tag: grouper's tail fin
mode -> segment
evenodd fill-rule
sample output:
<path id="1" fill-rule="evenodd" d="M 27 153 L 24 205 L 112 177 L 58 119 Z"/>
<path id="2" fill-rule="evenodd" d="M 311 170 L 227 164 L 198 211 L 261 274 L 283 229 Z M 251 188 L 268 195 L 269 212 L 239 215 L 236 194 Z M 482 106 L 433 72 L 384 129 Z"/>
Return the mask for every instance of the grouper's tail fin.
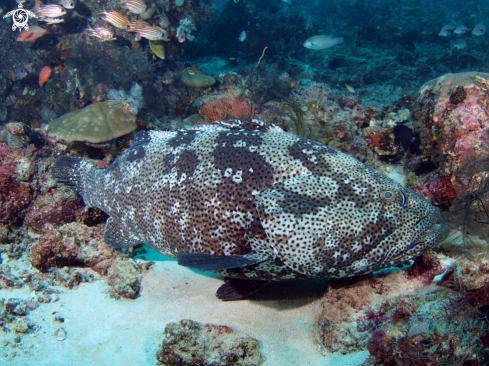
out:
<path id="1" fill-rule="evenodd" d="M 52 172 L 53 177 L 59 182 L 69 186 L 83 197 L 86 205 L 92 207 L 97 207 L 96 203 L 92 199 L 92 188 L 97 186 L 96 182 L 97 174 L 100 170 L 90 163 L 81 158 L 63 155 L 58 158 L 54 165 Z"/>

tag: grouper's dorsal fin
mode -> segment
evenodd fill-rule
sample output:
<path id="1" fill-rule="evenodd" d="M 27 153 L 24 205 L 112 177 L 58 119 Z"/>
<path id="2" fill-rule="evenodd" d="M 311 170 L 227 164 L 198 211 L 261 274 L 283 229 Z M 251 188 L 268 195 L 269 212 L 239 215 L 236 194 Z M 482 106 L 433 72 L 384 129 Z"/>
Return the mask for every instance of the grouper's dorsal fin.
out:
<path id="1" fill-rule="evenodd" d="M 184 254 L 178 254 L 177 257 L 178 264 L 183 266 L 202 271 L 215 271 L 243 267 L 257 264 L 267 259 L 268 255 L 257 254 L 237 255 L 215 255 L 196 253 L 186 253 Z"/>
<path id="2" fill-rule="evenodd" d="M 106 223 L 104 234 L 104 239 L 106 243 L 110 246 L 114 248 L 129 248 L 143 242 L 131 234 L 111 218 L 109 218 Z"/>
<path id="3" fill-rule="evenodd" d="M 221 121 L 217 121 L 212 124 L 218 126 L 231 130 L 238 131 L 249 131 L 272 132 L 284 132 L 284 130 L 278 126 L 272 123 L 268 123 L 255 119 L 249 120 L 241 120 Z"/>
<path id="4" fill-rule="evenodd" d="M 199 133 L 208 132 L 236 131 L 250 131 L 269 132 L 285 132 L 280 127 L 272 123 L 268 123 L 254 119 L 250 120 L 240 120 L 220 121 L 216 121 L 211 124 L 192 126 L 185 130 L 175 131 L 179 134 Z"/>
<path id="5" fill-rule="evenodd" d="M 284 130 L 274 124 L 254 119 L 250 120 L 215 121 L 211 124 L 199 125 L 189 127 L 185 129 L 170 131 L 140 131 L 135 134 L 131 148 L 136 148 L 145 145 L 149 143 L 165 141 L 180 136 L 202 133 L 229 131 L 249 131 L 272 132 L 284 132 Z"/>
<path id="6" fill-rule="evenodd" d="M 301 175 L 275 184 L 259 194 L 255 196 L 255 203 L 262 225 L 265 230 L 269 244 L 279 259 L 283 261 L 286 266 L 302 274 L 314 276 L 318 275 L 323 269 L 320 259 L 320 254 L 324 246 L 324 238 L 328 228 L 327 220 L 330 215 L 329 210 L 334 201 L 331 196 L 335 181 L 326 177 L 311 175 Z"/>

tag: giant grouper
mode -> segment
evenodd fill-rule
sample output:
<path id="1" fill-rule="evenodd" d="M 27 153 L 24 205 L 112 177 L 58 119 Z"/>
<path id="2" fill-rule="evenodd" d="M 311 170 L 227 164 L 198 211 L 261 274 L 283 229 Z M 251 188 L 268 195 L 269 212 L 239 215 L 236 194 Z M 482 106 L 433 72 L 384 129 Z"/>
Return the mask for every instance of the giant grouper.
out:
<path id="1" fill-rule="evenodd" d="M 82 196 L 87 206 L 99 208 L 109 215 L 104 234 L 106 243 L 115 248 L 128 248 L 144 242 L 165 255 L 177 259 L 178 264 L 202 271 L 211 271 L 225 276 L 225 283 L 217 290 L 218 299 L 236 300 L 247 296 L 270 281 L 327 277 L 339 278 L 364 274 L 413 259 L 443 240 L 449 227 L 441 221 L 439 209 L 417 194 L 350 156 L 325 145 L 283 131 L 279 128 L 254 120 L 247 122 L 204 126 L 192 130 L 170 131 L 141 131 L 135 135 L 133 144 L 104 171 L 78 157 L 62 156 L 57 159 L 53 171 L 54 178 L 69 185 Z"/>

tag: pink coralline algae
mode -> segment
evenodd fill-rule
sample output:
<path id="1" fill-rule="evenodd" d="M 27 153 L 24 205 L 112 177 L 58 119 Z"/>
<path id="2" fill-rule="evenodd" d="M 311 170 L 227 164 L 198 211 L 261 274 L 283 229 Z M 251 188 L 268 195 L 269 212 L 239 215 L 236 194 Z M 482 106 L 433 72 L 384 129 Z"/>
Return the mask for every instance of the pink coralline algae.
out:
<path id="1" fill-rule="evenodd" d="M 103 225 L 93 227 L 89 227 L 76 223 L 62 225 L 57 231 L 52 225 L 48 224 L 44 226 L 42 235 L 37 244 L 31 247 L 31 255 L 32 265 L 42 271 L 46 271 L 52 267 L 75 266 L 77 265 L 88 266 L 101 274 L 106 274 L 107 270 L 116 254 L 114 250 L 105 244 L 102 233 Z"/>
<path id="2" fill-rule="evenodd" d="M 15 154 L 7 145 L 6 143 L 0 142 L 0 225 L 20 225 L 25 216 L 26 210 L 32 199 L 32 191 L 30 185 L 20 179 L 18 172 L 18 164 L 20 160 L 20 156 Z"/>
<path id="3" fill-rule="evenodd" d="M 83 204 L 83 200 L 72 191 L 60 189 L 53 189 L 53 190 L 42 195 L 38 195 L 28 211 L 25 220 L 26 225 L 38 231 L 41 231 L 45 224 L 50 223 L 48 224 L 60 225 L 81 219 L 85 213 L 85 207 Z"/>
<path id="4" fill-rule="evenodd" d="M 487 142 L 489 134 L 489 98 L 487 92 L 489 84 L 489 74 L 472 72 L 456 74 L 448 74 L 428 82 L 420 89 L 418 102 L 420 106 L 415 112 L 415 129 L 419 133 L 421 141 L 422 158 L 433 163 L 437 170 L 435 176 L 423 183 L 417 182 L 413 188 L 420 194 L 427 190 L 430 194 L 433 203 L 446 209 L 467 187 L 464 181 L 456 178 L 458 170 L 467 163 L 488 156 Z M 449 188 L 445 195 L 438 192 L 445 186 Z"/>
<path id="5" fill-rule="evenodd" d="M 239 92 L 236 88 L 230 87 L 223 90 L 218 93 L 207 96 L 200 107 L 199 112 L 202 116 L 206 118 L 208 122 L 218 121 L 229 118 L 245 119 L 250 117 L 252 112 L 251 103 L 246 99 L 240 96 Z"/>
<path id="6" fill-rule="evenodd" d="M 105 243 L 102 232 L 104 224 L 91 227 L 86 226 L 80 223 L 73 222 L 56 229 L 50 224 L 44 225 L 42 235 L 38 242 L 31 247 L 31 260 L 34 267 L 42 271 L 47 271 L 55 267 L 74 266 L 87 266 L 100 274 L 108 277 L 107 281 L 117 295 L 126 298 L 134 298 L 138 293 L 142 278 L 141 269 L 132 259 L 123 257 Z"/>
<path id="7" fill-rule="evenodd" d="M 487 348 L 480 347 L 481 342 L 489 342 L 485 337 L 489 326 L 484 318 L 489 309 L 473 303 L 466 293 L 444 289 L 433 285 L 427 287 L 423 284 L 431 281 L 435 275 L 447 271 L 431 253 L 418 261 L 407 276 L 400 272 L 378 277 L 368 276 L 330 281 L 327 292 L 323 298 L 323 311 L 319 320 L 309 328 L 319 335 L 320 340 L 325 349 L 330 352 L 352 353 L 366 348 L 371 355 L 364 365 L 414 366 L 437 366 L 457 364 L 486 365 L 483 361 L 489 357 Z M 473 313 L 480 314 L 474 319 Z"/>

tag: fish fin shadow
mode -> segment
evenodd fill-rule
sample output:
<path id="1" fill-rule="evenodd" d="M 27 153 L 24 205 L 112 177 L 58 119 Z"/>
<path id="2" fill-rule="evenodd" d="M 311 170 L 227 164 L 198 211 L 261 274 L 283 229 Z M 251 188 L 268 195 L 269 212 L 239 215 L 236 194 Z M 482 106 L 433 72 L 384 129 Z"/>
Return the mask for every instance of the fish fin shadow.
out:
<path id="1" fill-rule="evenodd" d="M 240 300 L 245 298 L 259 290 L 265 286 L 270 282 L 266 281 L 258 280 L 253 280 L 230 278 L 225 277 L 225 284 L 220 286 L 216 293 L 216 297 L 224 301 L 231 301 Z"/>

